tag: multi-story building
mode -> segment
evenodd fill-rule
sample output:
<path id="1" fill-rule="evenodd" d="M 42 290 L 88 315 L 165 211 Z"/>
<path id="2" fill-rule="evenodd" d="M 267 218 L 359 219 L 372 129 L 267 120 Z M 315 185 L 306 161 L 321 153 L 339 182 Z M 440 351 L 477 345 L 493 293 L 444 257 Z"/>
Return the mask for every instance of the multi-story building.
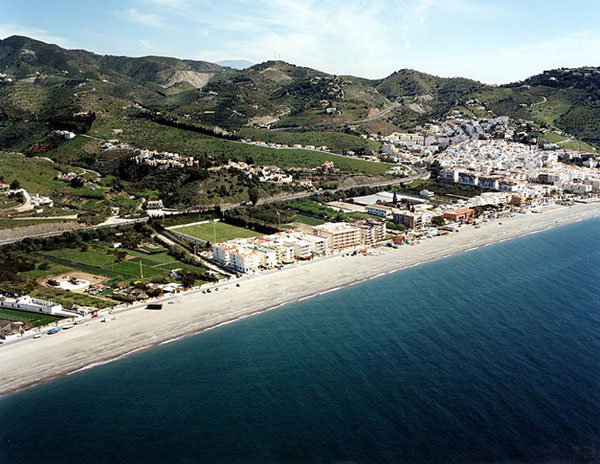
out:
<path id="1" fill-rule="evenodd" d="M 327 254 L 328 250 L 328 239 L 314 235 L 306 235 L 303 239 L 310 243 L 312 253 L 316 255 L 323 255 Z"/>
<path id="2" fill-rule="evenodd" d="M 213 259 L 221 264 L 226 266 L 230 264 L 231 258 L 231 252 L 235 251 L 235 246 L 229 243 L 221 243 L 219 244 L 213 244 L 211 248 L 212 255 Z"/>
<path id="3" fill-rule="evenodd" d="M 386 218 L 392 217 L 393 212 L 392 208 L 384 205 L 373 204 L 365 206 L 365 211 L 369 214 L 371 214 L 379 217 Z"/>
<path id="4" fill-rule="evenodd" d="M 277 260 L 277 253 L 275 249 L 265 246 L 258 245 L 254 247 L 254 251 L 258 254 L 261 266 L 265 268 L 270 269 L 276 267 L 278 263 Z"/>
<path id="5" fill-rule="evenodd" d="M 295 257 L 301 259 L 307 259 L 312 256 L 311 245 L 309 242 L 301 239 L 296 238 L 286 243 L 294 247 L 294 251 Z"/>
<path id="6" fill-rule="evenodd" d="M 360 231 L 362 244 L 369 245 L 382 241 L 386 238 L 386 221 L 375 221 L 377 220 L 366 219 L 353 223 L 352 226 L 357 227 Z"/>
<path id="7" fill-rule="evenodd" d="M 412 212 L 407 210 L 403 210 L 394 213 L 393 219 L 394 223 L 403 225 L 409 229 L 414 229 L 423 226 L 424 224 L 425 217 L 423 213 Z"/>
<path id="8" fill-rule="evenodd" d="M 230 266 L 234 269 L 239 272 L 247 273 L 255 271 L 259 268 L 260 264 L 260 259 L 259 255 L 255 251 L 239 248 L 230 253 L 231 259 Z"/>
<path id="9" fill-rule="evenodd" d="M 361 230 L 346 223 L 326 223 L 312 228 L 315 235 L 322 237 L 328 240 L 328 248 L 334 250 L 340 250 L 355 247 L 361 245 Z"/>

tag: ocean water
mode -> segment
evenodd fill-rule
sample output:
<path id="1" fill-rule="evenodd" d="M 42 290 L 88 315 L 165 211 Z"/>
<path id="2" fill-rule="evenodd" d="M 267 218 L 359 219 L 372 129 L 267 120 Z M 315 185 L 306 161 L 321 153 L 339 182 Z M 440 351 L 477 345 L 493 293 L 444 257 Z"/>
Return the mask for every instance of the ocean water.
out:
<path id="1" fill-rule="evenodd" d="M 174 462 L 207 463 L 418 462 L 429 463 L 600 462 L 600 220 L 590 220 L 486 247 L 354 285 L 222 327 L 0 398 L 0 463 L 119 463 Z"/>

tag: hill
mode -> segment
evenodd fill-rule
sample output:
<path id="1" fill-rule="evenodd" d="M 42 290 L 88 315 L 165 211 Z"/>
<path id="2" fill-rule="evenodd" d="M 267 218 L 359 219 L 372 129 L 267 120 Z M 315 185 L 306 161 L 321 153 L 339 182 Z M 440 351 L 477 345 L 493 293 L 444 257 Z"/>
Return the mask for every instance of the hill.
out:
<path id="1" fill-rule="evenodd" d="M 497 87 L 462 78 L 443 78 L 404 68 L 383 79 L 370 80 L 352 76 L 337 76 L 280 61 L 270 61 L 239 70 L 207 62 L 155 56 L 138 57 L 106 56 L 82 50 L 69 50 L 25 37 L 14 36 L 0 41 L 0 61 L 4 82 L 0 87 L 0 149 L 24 150 L 44 141 L 49 129 L 68 128 L 84 133 L 95 128 L 97 134 L 121 130 L 118 122 L 136 117 L 160 114 L 160 118 L 149 118 L 155 123 L 170 121 L 204 130 L 225 130 L 230 133 L 255 134 L 265 140 L 282 140 L 275 132 L 313 134 L 322 142 L 323 134 L 343 132 L 351 136 L 362 133 L 405 130 L 456 110 L 473 117 L 509 116 L 532 121 L 536 124 L 595 143 L 600 142 L 600 108 L 600 71 L 596 68 L 564 69 L 548 71 L 520 82 Z M 332 144 L 341 139 L 331 136 Z"/>

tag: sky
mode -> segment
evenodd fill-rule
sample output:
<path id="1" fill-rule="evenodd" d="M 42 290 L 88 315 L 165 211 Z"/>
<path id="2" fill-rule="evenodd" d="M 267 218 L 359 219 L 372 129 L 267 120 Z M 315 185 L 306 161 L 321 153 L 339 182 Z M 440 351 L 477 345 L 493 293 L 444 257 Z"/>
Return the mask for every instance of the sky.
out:
<path id="1" fill-rule="evenodd" d="M 103 0 L 0 0 L 0 38 L 16 35 L 24 35 L 68 48 L 86 49 L 97 53 L 133 56 L 158 55 L 212 61 L 242 59 L 257 63 L 277 58 L 297 65 L 307 66 L 334 74 L 352 75 L 369 78 L 382 78 L 399 69 L 409 68 L 446 77 L 466 77 L 493 84 L 513 82 L 555 67 L 600 66 L 600 1 L 595 0 L 382 0 Z"/>

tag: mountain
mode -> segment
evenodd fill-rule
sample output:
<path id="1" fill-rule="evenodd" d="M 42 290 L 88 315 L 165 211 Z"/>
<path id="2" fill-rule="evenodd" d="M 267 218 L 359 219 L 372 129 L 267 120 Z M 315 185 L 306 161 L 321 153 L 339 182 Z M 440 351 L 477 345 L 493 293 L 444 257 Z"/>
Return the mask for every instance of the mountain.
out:
<path id="1" fill-rule="evenodd" d="M 0 69 L 17 79 L 46 84 L 45 80 L 52 76 L 51 84 L 55 85 L 87 80 L 112 80 L 119 83 L 169 87 L 180 82 L 188 82 L 197 87 L 197 79 L 205 81 L 217 73 L 227 71 L 222 67 L 216 64 L 206 62 L 154 56 L 135 58 L 120 56 L 100 55 L 82 50 L 68 50 L 55 45 L 20 36 L 12 36 L 0 41 Z"/>
<path id="2" fill-rule="evenodd" d="M 254 65 L 255 64 L 251 62 L 246 60 L 222 60 L 215 63 L 221 66 L 232 68 L 238 70 L 243 70 L 248 68 Z"/>
<path id="3" fill-rule="evenodd" d="M 338 76 L 280 61 L 270 61 L 235 70 L 232 62 L 213 63 L 157 56 L 133 57 L 101 55 L 83 50 L 69 50 L 26 37 L 14 36 L 0 41 L 0 102 L 0 149 L 24 149 L 42 141 L 50 128 L 72 128 L 78 131 L 92 130 L 99 134 L 107 130 L 119 133 L 123 121 L 128 121 L 128 128 L 142 116 L 156 123 L 183 124 L 205 130 L 222 130 L 266 138 L 275 130 L 287 132 L 343 132 L 353 134 L 371 132 L 387 133 L 410 129 L 431 119 L 443 117 L 454 109 L 469 117 L 490 117 L 502 115 L 530 121 L 538 127 L 567 133 L 593 143 L 600 143 L 600 70 L 596 68 L 563 69 L 548 71 L 519 82 L 503 86 L 491 86 L 465 78 L 443 78 L 408 69 L 402 69 L 383 79 L 371 80 L 353 76 Z"/>

